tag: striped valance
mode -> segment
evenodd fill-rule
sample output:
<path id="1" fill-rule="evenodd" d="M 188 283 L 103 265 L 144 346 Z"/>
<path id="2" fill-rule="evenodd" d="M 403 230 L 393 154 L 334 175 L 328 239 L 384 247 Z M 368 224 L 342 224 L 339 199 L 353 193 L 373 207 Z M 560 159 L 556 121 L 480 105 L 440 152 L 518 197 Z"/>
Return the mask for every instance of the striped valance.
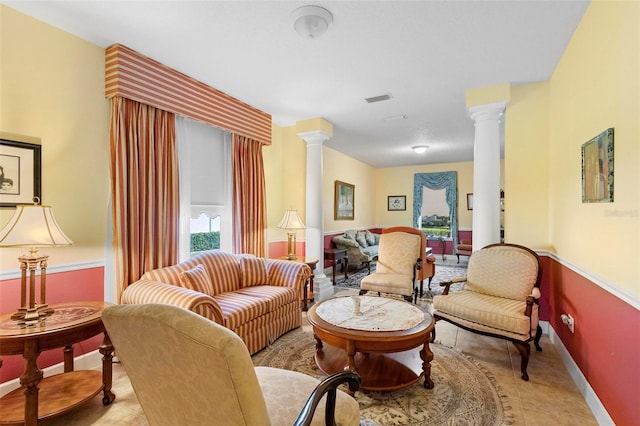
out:
<path id="1" fill-rule="evenodd" d="M 213 125 L 214 126 L 258 141 L 266 145 L 271 145 L 271 115 L 257 109 L 162 64 L 120 44 L 116 44 L 106 48 L 105 92 L 107 99 L 118 96 L 143 103 Z"/>

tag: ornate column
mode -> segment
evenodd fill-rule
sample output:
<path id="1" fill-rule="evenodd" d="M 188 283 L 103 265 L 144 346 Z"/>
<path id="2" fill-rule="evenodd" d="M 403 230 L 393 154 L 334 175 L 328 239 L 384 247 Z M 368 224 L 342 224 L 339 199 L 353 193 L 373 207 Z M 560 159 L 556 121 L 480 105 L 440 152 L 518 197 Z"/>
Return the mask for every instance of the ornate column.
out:
<path id="1" fill-rule="evenodd" d="M 500 242 L 500 143 L 501 137 L 500 118 L 506 109 L 506 101 L 469 107 L 469 116 L 475 123 L 473 199 L 473 252 L 489 244 Z"/>
<path id="2" fill-rule="evenodd" d="M 333 295 L 333 286 L 331 281 L 324 273 L 324 242 L 323 201 L 322 197 L 323 191 L 323 154 L 322 150 L 324 141 L 330 139 L 331 135 L 321 130 L 307 131 L 296 134 L 307 143 L 306 200 L 306 256 L 318 258 L 319 262 L 314 272 L 314 297 L 317 302 L 328 298 Z"/>

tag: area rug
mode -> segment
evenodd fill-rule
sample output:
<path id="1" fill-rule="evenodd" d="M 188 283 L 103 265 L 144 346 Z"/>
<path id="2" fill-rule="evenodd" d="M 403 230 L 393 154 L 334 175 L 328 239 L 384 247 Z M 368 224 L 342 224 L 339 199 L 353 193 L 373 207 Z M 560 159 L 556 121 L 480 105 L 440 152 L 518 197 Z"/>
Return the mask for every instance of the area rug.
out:
<path id="1" fill-rule="evenodd" d="M 499 390 L 492 376 L 481 366 L 455 349 L 434 343 L 429 346 L 434 354 L 431 377 L 435 384 L 434 388 L 430 390 L 424 388 L 421 381 L 405 389 L 389 392 L 357 391 L 355 397 L 361 408 L 361 426 L 420 425 L 508 425 L 514 423 L 514 418 L 510 411 L 512 405 L 505 394 Z M 317 367 L 314 360 L 315 346 L 311 326 L 307 325 L 291 331 L 280 338 L 273 344 L 252 357 L 254 365 L 282 368 L 301 372 L 320 378 L 325 376 Z"/>
<path id="2" fill-rule="evenodd" d="M 426 279 L 423 284 L 423 298 L 430 300 L 435 295 L 442 294 L 443 288 L 438 284 L 452 279 L 466 276 L 467 271 L 466 264 L 461 265 L 441 264 L 436 263 L 436 273 L 432 279 L 430 291 L 428 288 L 428 282 Z M 347 279 L 337 280 L 336 287 L 345 288 L 359 289 L 361 280 L 369 273 L 365 267 L 364 269 L 350 273 Z M 450 291 L 456 291 L 463 287 L 464 283 L 457 283 L 450 286 Z M 375 272 L 375 263 L 371 263 L 371 273 Z"/>

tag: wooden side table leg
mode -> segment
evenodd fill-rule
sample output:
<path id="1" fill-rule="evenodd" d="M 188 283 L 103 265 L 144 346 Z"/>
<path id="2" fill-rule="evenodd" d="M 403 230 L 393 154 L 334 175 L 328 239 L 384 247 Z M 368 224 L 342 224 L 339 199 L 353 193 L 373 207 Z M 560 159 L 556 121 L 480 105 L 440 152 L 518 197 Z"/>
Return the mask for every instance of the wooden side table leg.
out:
<path id="1" fill-rule="evenodd" d="M 42 380 L 44 375 L 42 371 L 38 369 L 37 363 L 37 359 L 40 353 L 38 347 L 38 341 L 34 339 L 26 339 L 23 357 L 25 360 L 25 372 L 20 378 L 20 383 L 24 390 L 25 400 L 25 426 L 36 426 L 38 418 L 38 404 L 39 390 L 38 385 Z"/>
<path id="2" fill-rule="evenodd" d="M 103 356 L 102 360 L 103 374 L 103 397 L 102 401 L 104 406 L 111 404 L 115 399 L 115 394 L 111 391 L 112 385 L 112 362 L 114 349 L 109 337 L 105 330 L 104 335 L 104 339 L 102 344 L 99 349 L 99 351 Z"/>
<path id="3" fill-rule="evenodd" d="M 347 364 L 344 368 L 345 371 L 356 371 L 355 358 L 355 343 L 351 340 L 347 340 L 346 344 L 347 360 Z M 354 392 L 349 389 L 347 391 L 349 395 L 354 396 L 356 392 Z"/>
<path id="4" fill-rule="evenodd" d="M 431 365 L 430 363 L 433 359 L 433 354 L 429 347 L 429 339 L 424 344 L 423 348 L 420 352 L 420 356 L 423 361 L 424 387 L 427 389 L 433 389 L 434 383 L 431 378 Z"/>
<path id="5" fill-rule="evenodd" d="M 69 345 L 65 346 L 63 351 L 64 367 L 64 371 L 65 373 L 74 371 L 74 354 L 73 347 L 72 345 Z"/>
<path id="6" fill-rule="evenodd" d="M 344 266 L 344 270 L 345 280 L 347 280 L 348 276 L 348 259 L 346 256 L 344 259 L 343 257 Z"/>

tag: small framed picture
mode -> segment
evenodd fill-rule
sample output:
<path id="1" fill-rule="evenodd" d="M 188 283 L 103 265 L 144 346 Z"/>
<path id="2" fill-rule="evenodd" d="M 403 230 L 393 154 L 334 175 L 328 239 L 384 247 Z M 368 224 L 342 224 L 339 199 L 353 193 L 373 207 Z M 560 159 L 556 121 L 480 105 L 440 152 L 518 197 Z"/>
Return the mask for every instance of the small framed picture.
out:
<path id="1" fill-rule="evenodd" d="M 41 146 L 36 144 L 26 143 L 4 139 L 0 139 L 0 207 L 15 207 L 22 204 L 30 204 L 41 201 Z"/>
<path id="2" fill-rule="evenodd" d="M 388 210 L 391 211 L 405 211 L 406 209 L 406 196 L 395 195 L 393 196 L 388 196 Z"/>
<path id="3" fill-rule="evenodd" d="M 467 196 L 467 210 L 473 210 L 473 193 L 468 193 Z"/>

